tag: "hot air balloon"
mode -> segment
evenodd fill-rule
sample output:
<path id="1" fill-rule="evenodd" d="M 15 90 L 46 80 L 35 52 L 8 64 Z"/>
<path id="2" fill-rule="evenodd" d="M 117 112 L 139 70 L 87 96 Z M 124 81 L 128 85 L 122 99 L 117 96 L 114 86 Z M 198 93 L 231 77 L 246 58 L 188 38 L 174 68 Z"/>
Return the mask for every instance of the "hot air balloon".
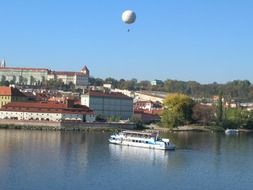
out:
<path id="1" fill-rule="evenodd" d="M 127 10 L 123 12 L 122 15 L 122 21 L 127 24 L 131 24 L 135 22 L 136 18 L 136 15 L 134 11 L 130 10 Z"/>
<path id="2" fill-rule="evenodd" d="M 122 14 L 122 21 L 127 24 L 133 24 L 134 23 L 136 19 L 136 15 L 134 11 L 130 10 L 125 10 Z M 128 29 L 128 33 L 130 30 L 131 29 Z"/>

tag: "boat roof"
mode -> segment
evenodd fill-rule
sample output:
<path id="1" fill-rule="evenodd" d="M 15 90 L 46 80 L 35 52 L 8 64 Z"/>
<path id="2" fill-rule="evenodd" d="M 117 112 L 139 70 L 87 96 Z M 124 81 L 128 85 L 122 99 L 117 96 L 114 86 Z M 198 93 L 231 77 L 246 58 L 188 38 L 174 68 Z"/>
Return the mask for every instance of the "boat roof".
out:
<path id="1" fill-rule="evenodd" d="M 139 131 L 133 131 L 125 130 L 127 131 L 122 131 L 123 133 L 128 134 L 144 135 L 148 135 L 149 136 L 158 134 L 156 133 L 158 132 L 153 132 Z"/>

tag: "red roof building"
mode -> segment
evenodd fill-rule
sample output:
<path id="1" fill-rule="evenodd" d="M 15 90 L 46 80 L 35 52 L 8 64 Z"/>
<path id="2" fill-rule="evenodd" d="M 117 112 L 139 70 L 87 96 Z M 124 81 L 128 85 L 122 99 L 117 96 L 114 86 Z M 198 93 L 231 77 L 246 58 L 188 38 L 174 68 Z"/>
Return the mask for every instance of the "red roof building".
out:
<path id="1" fill-rule="evenodd" d="M 135 102 L 134 105 L 134 110 L 142 110 L 151 111 L 158 110 L 162 110 L 162 106 L 160 102 L 146 101 L 137 101 L 139 102 Z"/>
<path id="2" fill-rule="evenodd" d="M 13 96 L 26 97 L 25 95 L 16 88 L 3 86 L 0 86 L 0 96 Z"/>
<path id="3" fill-rule="evenodd" d="M 29 120 L 43 120 L 54 121 L 73 120 L 93 122 L 95 119 L 95 113 L 87 107 L 85 106 L 78 105 L 74 105 L 69 102 L 65 103 L 67 104 L 56 102 L 12 102 L 3 106 L 0 110 L 0 118 L 2 119 L 6 119 Z"/>
<path id="4" fill-rule="evenodd" d="M 23 93 L 19 91 L 19 89 L 11 87 L 0 86 L 0 108 L 4 105 L 10 102 L 20 101 L 23 102 L 21 101 L 26 101 L 27 99 L 27 98 Z"/>

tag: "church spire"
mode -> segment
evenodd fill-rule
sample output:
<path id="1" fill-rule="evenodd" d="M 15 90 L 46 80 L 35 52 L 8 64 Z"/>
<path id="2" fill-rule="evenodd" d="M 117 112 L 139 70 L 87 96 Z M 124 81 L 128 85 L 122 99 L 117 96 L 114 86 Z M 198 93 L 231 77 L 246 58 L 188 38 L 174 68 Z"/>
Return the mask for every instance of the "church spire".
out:
<path id="1" fill-rule="evenodd" d="M 5 59 L 2 59 L 0 66 L 1 68 L 5 68 L 6 66 L 6 64 Z"/>

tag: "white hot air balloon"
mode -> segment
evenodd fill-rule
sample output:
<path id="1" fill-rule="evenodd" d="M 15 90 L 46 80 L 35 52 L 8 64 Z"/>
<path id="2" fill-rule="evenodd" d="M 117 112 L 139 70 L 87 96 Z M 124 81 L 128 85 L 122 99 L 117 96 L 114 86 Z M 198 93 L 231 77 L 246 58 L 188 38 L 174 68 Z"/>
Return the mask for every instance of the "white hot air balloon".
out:
<path id="1" fill-rule="evenodd" d="M 122 21 L 127 24 L 131 24 L 135 22 L 136 18 L 136 15 L 134 11 L 130 10 L 127 10 L 123 12 L 122 15 Z"/>
<path id="2" fill-rule="evenodd" d="M 134 23 L 136 19 L 136 15 L 134 11 L 130 10 L 125 10 L 122 14 L 122 21 L 127 24 L 133 24 Z M 130 30 L 131 29 L 128 29 L 128 33 Z"/>

